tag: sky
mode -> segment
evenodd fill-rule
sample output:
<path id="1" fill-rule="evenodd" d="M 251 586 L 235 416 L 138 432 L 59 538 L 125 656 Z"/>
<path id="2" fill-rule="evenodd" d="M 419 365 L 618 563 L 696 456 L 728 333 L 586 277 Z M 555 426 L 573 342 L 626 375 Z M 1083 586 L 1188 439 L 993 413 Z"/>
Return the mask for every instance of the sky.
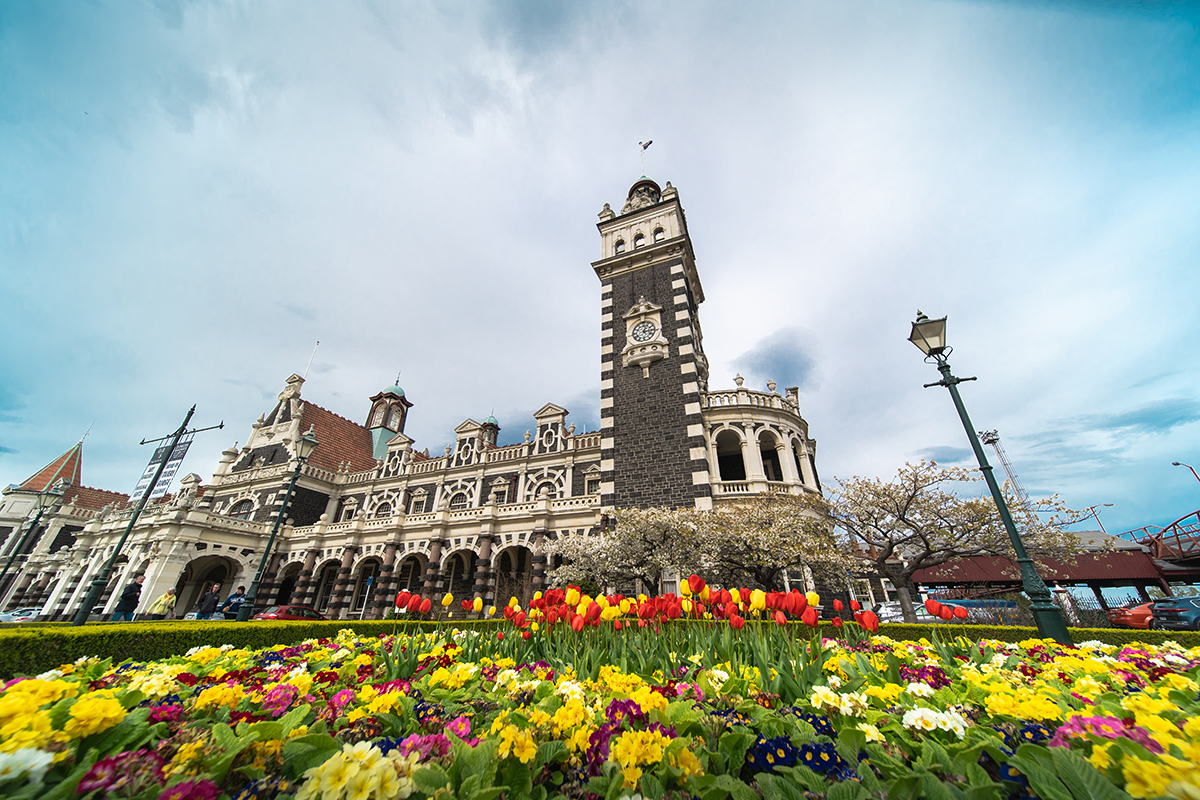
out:
<path id="1" fill-rule="evenodd" d="M 129 493 L 152 453 L 138 441 L 169 434 L 196 403 L 195 425 L 227 427 L 199 434 L 182 470 L 209 478 L 222 450 L 240 441 L 314 352 L 303 397 L 361 423 L 372 395 L 399 378 L 413 404 L 406 432 L 437 454 L 458 422 L 496 414 L 503 442 L 519 441 L 544 402 L 562 404 L 580 429 L 599 427 L 598 213 L 606 201 L 618 208 L 641 171 L 638 142 L 649 140 L 645 173 L 680 190 L 707 300 L 699 309 L 714 391 L 743 375 L 749 388 L 798 385 L 822 479 L 891 475 L 907 460 L 969 464 L 968 442 L 948 396 L 907 338 L 916 310 L 947 317 L 953 364 L 976 429 L 995 429 L 1030 496 L 1057 494 L 1076 510 L 1099 504 L 1109 532 L 1166 524 L 1200 507 L 1200 483 L 1172 460 L 1200 466 L 1200 276 L 1200 3 L 844 0 L 769 2 L 102 2 L 0 3 L 0 486 L 24 480 L 85 433 L 85 483 Z"/>

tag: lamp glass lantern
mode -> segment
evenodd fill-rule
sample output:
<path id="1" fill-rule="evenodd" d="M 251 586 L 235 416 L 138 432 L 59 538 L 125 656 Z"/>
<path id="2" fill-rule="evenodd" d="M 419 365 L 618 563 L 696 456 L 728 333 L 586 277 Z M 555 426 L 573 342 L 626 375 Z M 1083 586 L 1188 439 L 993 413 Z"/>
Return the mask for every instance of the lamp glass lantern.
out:
<path id="1" fill-rule="evenodd" d="M 38 505 L 44 510 L 48 510 L 61 500 L 65 494 L 65 488 L 61 479 L 56 484 L 40 493 L 37 498 Z"/>
<path id="2" fill-rule="evenodd" d="M 946 349 L 946 317 L 934 320 L 929 319 L 924 313 L 918 311 L 918 317 L 912 325 L 912 329 L 909 340 L 925 354 L 936 356 L 942 354 Z"/>
<path id="3" fill-rule="evenodd" d="M 310 428 L 296 443 L 296 455 L 299 461 L 306 462 L 311 456 L 317 447 L 319 443 L 315 435 L 314 428 L 310 426 Z"/>

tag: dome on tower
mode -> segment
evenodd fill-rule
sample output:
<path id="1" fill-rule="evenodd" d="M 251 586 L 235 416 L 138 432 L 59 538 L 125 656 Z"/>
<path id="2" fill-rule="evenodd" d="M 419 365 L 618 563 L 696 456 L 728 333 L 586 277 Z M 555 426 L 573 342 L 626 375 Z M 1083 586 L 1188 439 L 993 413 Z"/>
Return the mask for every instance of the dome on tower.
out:
<path id="1" fill-rule="evenodd" d="M 389 394 L 401 397 L 405 396 L 404 390 L 397 383 L 382 389 L 381 394 Z"/>
<path id="2" fill-rule="evenodd" d="M 627 200 L 622 209 L 622 215 L 645 207 L 658 204 L 661 200 L 662 190 L 656 182 L 643 175 L 638 181 L 633 184 L 628 193 Z"/>
<path id="3" fill-rule="evenodd" d="M 490 415 L 483 422 L 484 425 L 493 425 L 498 427 L 498 422 L 494 416 Z"/>

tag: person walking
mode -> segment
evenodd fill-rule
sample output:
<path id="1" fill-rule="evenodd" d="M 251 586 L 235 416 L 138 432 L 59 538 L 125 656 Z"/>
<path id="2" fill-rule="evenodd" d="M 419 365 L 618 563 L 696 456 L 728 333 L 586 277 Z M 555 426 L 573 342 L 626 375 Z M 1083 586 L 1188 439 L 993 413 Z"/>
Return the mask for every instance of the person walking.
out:
<path id="1" fill-rule="evenodd" d="M 145 578 L 144 574 L 138 574 L 133 580 L 123 591 L 115 608 L 112 621 L 132 621 L 138 605 L 142 584 Z"/>
<path id="2" fill-rule="evenodd" d="M 215 582 L 210 590 L 203 595 L 200 600 L 197 607 L 197 619 L 201 620 L 208 619 L 213 617 L 220 602 L 220 584 Z"/>
<path id="3" fill-rule="evenodd" d="M 239 586 L 235 592 L 229 596 L 221 609 L 227 619 L 236 618 L 238 612 L 245 599 L 246 586 Z"/>
<path id="4" fill-rule="evenodd" d="M 166 592 L 154 601 L 148 609 L 148 615 L 151 620 L 162 620 L 168 615 L 173 613 L 176 600 L 175 588 L 168 588 Z"/>

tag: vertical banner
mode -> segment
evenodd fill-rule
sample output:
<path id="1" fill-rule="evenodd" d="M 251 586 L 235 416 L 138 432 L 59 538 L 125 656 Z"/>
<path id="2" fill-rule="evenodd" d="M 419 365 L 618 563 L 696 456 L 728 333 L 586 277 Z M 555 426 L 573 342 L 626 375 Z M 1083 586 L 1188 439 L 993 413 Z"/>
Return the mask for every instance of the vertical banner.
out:
<path id="1" fill-rule="evenodd" d="M 136 502 L 141 497 L 148 487 L 160 463 L 166 458 L 167 462 L 158 482 L 150 494 L 150 499 L 156 499 L 166 494 L 168 488 L 179 468 L 191 444 L 191 436 L 177 444 L 173 453 L 167 458 L 168 445 L 158 447 L 132 494 L 130 499 Z"/>

